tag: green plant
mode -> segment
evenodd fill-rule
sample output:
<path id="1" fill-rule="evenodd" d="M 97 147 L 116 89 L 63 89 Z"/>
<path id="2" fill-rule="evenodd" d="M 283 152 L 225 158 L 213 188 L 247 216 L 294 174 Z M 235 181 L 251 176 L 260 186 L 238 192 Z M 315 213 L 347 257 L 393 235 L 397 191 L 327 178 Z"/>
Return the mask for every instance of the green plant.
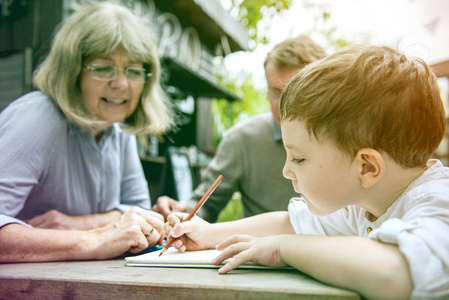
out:
<path id="1" fill-rule="evenodd" d="M 226 206 L 220 213 L 217 219 L 217 222 L 225 222 L 240 219 L 243 217 L 243 208 L 241 200 L 241 196 L 240 193 L 236 192 Z"/>
<path id="2" fill-rule="evenodd" d="M 214 128 L 214 147 L 217 147 L 223 135 L 236 123 L 249 117 L 260 113 L 270 111 L 270 106 L 268 100 L 266 99 L 264 91 L 258 90 L 255 86 L 251 75 L 248 75 L 239 85 L 236 78 L 230 78 L 227 76 L 219 77 L 220 84 L 228 90 L 239 96 L 243 100 L 239 101 L 230 102 L 224 99 L 218 99 L 213 102 Z"/>
<path id="3" fill-rule="evenodd" d="M 292 0 L 232 0 L 233 7 L 238 9 L 238 17 L 241 23 L 245 25 L 248 30 L 249 37 L 253 43 L 249 48 L 254 48 L 260 43 L 266 44 L 269 42 L 267 38 L 264 34 L 260 34 L 260 19 L 269 20 L 278 13 L 289 8 L 291 4 Z M 269 25 L 269 22 L 265 22 L 265 31 Z"/>

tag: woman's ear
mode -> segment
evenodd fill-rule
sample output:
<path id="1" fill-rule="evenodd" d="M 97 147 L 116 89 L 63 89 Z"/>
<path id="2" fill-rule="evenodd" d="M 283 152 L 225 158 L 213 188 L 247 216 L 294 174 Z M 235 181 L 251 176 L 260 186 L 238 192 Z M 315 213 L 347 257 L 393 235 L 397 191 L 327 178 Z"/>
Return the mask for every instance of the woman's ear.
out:
<path id="1" fill-rule="evenodd" d="M 385 171 L 385 161 L 382 155 L 377 151 L 371 148 L 361 148 L 357 153 L 355 159 L 358 164 L 358 175 L 361 183 L 364 188 L 369 188 L 375 185 L 379 180 L 383 178 Z"/>

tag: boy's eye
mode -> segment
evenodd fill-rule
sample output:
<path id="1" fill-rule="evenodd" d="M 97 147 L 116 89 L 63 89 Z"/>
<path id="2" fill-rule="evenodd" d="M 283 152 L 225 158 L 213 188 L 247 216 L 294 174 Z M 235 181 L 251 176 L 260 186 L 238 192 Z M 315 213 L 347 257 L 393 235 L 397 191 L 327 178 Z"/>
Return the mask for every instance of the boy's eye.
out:
<path id="1" fill-rule="evenodd" d="M 298 164 L 298 165 L 303 163 L 305 159 L 299 158 L 294 158 L 290 161 L 296 164 Z"/>

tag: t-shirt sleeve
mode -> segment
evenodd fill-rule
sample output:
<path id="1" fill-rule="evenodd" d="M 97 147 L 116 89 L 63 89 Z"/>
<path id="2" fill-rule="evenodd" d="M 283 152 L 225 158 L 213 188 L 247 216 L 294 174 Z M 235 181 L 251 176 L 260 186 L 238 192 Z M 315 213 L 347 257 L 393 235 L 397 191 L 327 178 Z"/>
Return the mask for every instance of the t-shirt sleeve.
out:
<path id="1" fill-rule="evenodd" d="M 447 299 L 449 295 L 449 225 L 435 218 L 420 218 L 409 222 L 398 219 L 391 219 L 383 223 L 382 226 L 372 232 L 368 237 L 389 244 L 397 245 L 409 263 L 414 285 L 414 289 L 412 299 Z"/>
<path id="2" fill-rule="evenodd" d="M 411 197 L 404 201 L 408 206 L 406 212 L 402 218 L 392 218 L 382 223 L 380 227 L 372 231 L 368 237 L 389 244 L 397 245 L 400 250 L 408 262 L 414 285 L 414 290 L 412 296 L 413 299 L 449 299 L 449 210 L 447 205 L 449 202 L 449 189 L 443 184 L 429 193 L 424 187 L 421 193 L 416 193 Z"/>
<path id="3" fill-rule="evenodd" d="M 31 226 L 20 220 L 16 219 L 16 218 L 5 215 L 0 215 L 0 228 L 8 224 L 12 224 L 14 223 L 24 225 L 30 227 L 32 227 Z"/>

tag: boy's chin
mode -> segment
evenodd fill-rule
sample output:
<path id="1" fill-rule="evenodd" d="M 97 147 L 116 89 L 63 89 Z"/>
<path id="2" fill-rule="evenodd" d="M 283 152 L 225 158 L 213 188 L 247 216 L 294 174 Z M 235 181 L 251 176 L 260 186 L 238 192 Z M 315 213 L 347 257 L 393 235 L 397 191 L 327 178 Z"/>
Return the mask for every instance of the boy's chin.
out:
<path id="1" fill-rule="evenodd" d="M 326 216 L 335 212 L 337 210 L 335 210 L 328 208 L 314 206 L 312 203 L 302 196 L 301 196 L 304 200 L 307 206 L 311 213 L 319 217 Z"/>

